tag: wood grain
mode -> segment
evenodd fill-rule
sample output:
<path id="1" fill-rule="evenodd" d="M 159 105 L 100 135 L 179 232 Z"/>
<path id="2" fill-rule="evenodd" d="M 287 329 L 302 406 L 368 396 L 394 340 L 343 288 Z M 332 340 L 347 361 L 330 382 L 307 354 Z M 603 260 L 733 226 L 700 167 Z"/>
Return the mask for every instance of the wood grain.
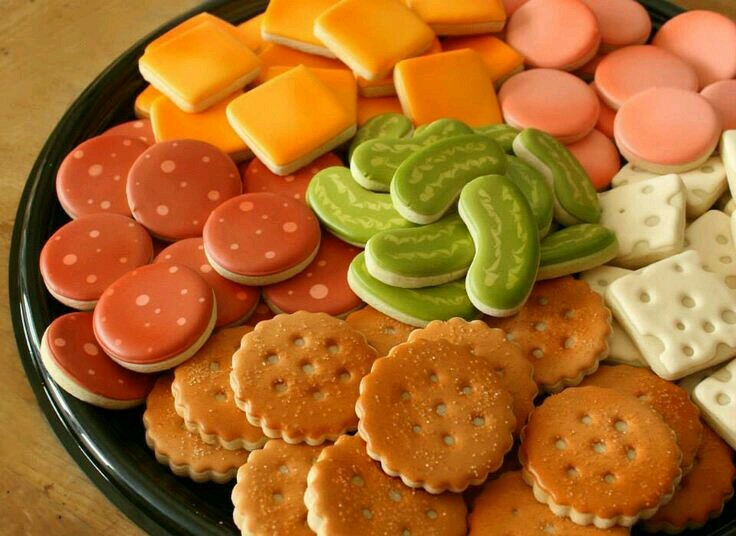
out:
<path id="1" fill-rule="evenodd" d="M 3 285 L 0 291 L 0 357 L 0 423 L 0 517 L 3 534 L 17 535 L 54 534 L 141 534 L 139 530 L 90 483 L 59 444 L 37 406 L 18 359 L 8 312 L 7 271 L 9 243 L 17 204 L 28 173 L 41 146 L 64 111 L 95 76 L 132 43 L 172 17 L 196 4 L 196 0 L 0 0 L 2 4 L 0 23 L 0 86 L 2 93 L 0 116 L 3 134 L 0 138 L 0 174 L 3 190 L 0 200 L 0 262 Z M 715 9 L 736 18 L 736 3 L 732 0 L 680 0 L 685 7 Z"/>

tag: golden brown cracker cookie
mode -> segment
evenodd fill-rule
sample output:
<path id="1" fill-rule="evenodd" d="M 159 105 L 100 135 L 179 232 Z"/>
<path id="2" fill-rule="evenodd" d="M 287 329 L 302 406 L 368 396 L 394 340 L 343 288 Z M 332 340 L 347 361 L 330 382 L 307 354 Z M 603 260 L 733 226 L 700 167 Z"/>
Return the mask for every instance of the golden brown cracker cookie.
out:
<path id="1" fill-rule="evenodd" d="M 249 422 L 262 428 L 267 437 L 282 438 L 289 443 L 306 442 L 314 446 L 326 440 L 333 440 L 346 431 L 353 430 L 358 423 L 354 407 L 358 396 L 360 379 L 369 372 L 377 353 L 366 341 L 364 336 L 343 321 L 322 313 L 310 313 L 301 311 L 293 314 L 280 314 L 270 320 L 260 322 L 253 331 L 244 337 L 240 348 L 233 356 L 231 383 L 238 407 L 245 411 Z"/>
<path id="2" fill-rule="evenodd" d="M 237 470 L 248 459 L 248 450 L 228 450 L 216 445 L 210 445 L 202 441 L 198 435 L 190 433 L 185 427 L 183 419 L 176 414 L 171 390 L 172 374 L 166 374 L 159 377 L 147 400 L 143 420 L 146 431 L 146 441 L 149 447 L 153 449 L 157 460 L 166 465 L 178 476 L 187 476 L 197 482 L 214 481 L 218 483 L 225 483 L 235 477 Z"/>
<path id="3" fill-rule="evenodd" d="M 213 335 L 193 357 L 175 369 L 172 390 L 177 414 L 182 417 L 188 430 L 197 434 L 208 444 L 218 444 L 224 448 L 232 450 L 242 449 L 253 450 L 263 447 L 267 439 L 260 428 L 248 423 L 240 409 L 236 406 L 230 383 L 230 374 L 232 367 L 232 356 L 240 347 L 242 337 L 253 329 L 250 325 L 222 330 Z"/>
<path id="4" fill-rule="evenodd" d="M 607 356 L 608 349 L 607 338 L 611 332 L 611 315 L 600 295 L 591 290 L 587 283 L 567 277 L 537 282 L 527 302 L 517 315 L 506 318 L 486 318 L 490 326 L 504 330 L 509 340 L 518 345 L 533 365 L 535 380 L 542 391 L 557 392 L 567 386 L 577 385 L 585 375 L 596 371 L 599 361 Z"/>
<path id="5" fill-rule="evenodd" d="M 500 382 L 493 366 L 483 357 L 473 354 L 467 346 L 459 346 L 440 340 L 419 339 L 393 348 L 387 357 L 376 360 L 370 373 L 361 381 L 359 398 L 355 408 L 360 419 L 358 432 L 367 443 L 369 457 L 381 462 L 383 470 L 391 476 L 400 476 L 405 485 L 423 488 L 433 494 L 448 490 L 459 492 L 470 486 L 481 483 L 502 465 L 504 456 L 512 446 L 515 420 L 512 408 L 513 399 Z"/>
<path id="6" fill-rule="evenodd" d="M 483 322 L 478 320 L 469 322 L 460 318 L 454 318 L 447 321 L 432 321 L 424 328 L 415 330 L 409 337 L 409 343 L 418 339 L 445 340 L 453 344 L 470 346 L 472 353 L 483 357 L 491 363 L 502 385 L 513 397 L 513 409 L 516 420 L 515 434 L 519 433 L 525 424 L 528 416 L 534 407 L 533 402 L 538 392 L 537 386 L 533 378 L 533 368 L 517 346 L 506 340 L 505 334 L 502 330 L 491 328 Z"/>
<path id="7" fill-rule="evenodd" d="M 393 347 L 407 340 L 409 335 L 415 328 L 409 325 L 394 319 L 378 311 L 370 306 L 365 307 L 348 315 L 346 322 L 359 331 L 364 334 L 369 344 L 377 350 L 379 356 L 386 356 Z"/>
<path id="8" fill-rule="evenodd" d="M 324 448 L 317 461 L 309 472 L 307 488 L 304 498 L 309 513 L 308 520 L 310 528 L 320 536 L 339 534 L 381 535 L 385 534 L 435 536 L 466 535 L 466 508 L 461 496 L 456 494 L 432 495 L 422 490 L 409 488 L 403 485 L 400 480 L 388 476 L 367 456 L 365 443 L 358 436 L 341 436 L 334 445 Z"/>
<path id="9" fill-rule="evenodd" d="M 651 517 L 659 507 L 670 499 L 681 476 L 681 453 L 674 433 L 656 412 L 632 396 L 613 389 L 590 386 L 567 389 L 546 399 L 543 404 L 534 410 L 523 433 L 520 454 L 526 481 L 533 486 L 535 497 L 549 506 L 556 515 L 569 518 L 578 525 L 594 524 L 600 528 L 609 528 L 615 525 L 631 526 L 640 518 Z"/>

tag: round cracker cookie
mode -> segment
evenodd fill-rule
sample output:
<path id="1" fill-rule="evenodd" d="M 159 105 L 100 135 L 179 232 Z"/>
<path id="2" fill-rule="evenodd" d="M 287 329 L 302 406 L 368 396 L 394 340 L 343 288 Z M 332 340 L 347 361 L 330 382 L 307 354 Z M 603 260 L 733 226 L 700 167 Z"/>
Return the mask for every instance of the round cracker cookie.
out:
<path id="1" fill-rule="evenodd" d="M 144 142 L 127 136 L 111 135 L 92 138 L 80 144 L 66 156 L 59 167 L 56 178 L 56 193 L 62 208 L 72 219 L 96 213 L 113 213 L 128 216 L 132 215 L 126 197 L 126 178 L 135 161 L 149 147 Z"/>
<path id="2" fill-rule="evenodd" d="M 216 306 L 213 292 L 204 280 L 195 272 L 183 266 L 162 264 L 145 265 L 124 275 L 107 288 L 98 302 L 94 312 L 94 332 L 99 345 L 120 365 L 138 372 L 153 372 L 171 368 L 188 359 L 202 346 L 213 330 L 216 319 Z"/>
<path id="3" fill-rule="evenodd" d="M 157 143 L 145 151 L 130 169 L 126 187 L 127 198 L 133 217 L 159 238 L 166 241 L 172 241 L 193 237 L 201 236 L 205 222 L 212 211 L 223 202 L 242 193 L 237 167 L 228 156 L 215 146 L 198 140 L 177 140 Z"/>
<path id="4" fill-rule="evenodd" d="M 596 373 L 584 379 L 580 386 L 589 385 L 612 388 L 634 396 L 658 412 L 667 425 L 674 431 L 682 454 L 682 472 L 687 473 L 691 468 L 700 445 L 704 428 L 700 420 L 700 410 L 691 402 L 687 392 L 675 384 L 662 379 L 646 368 L 622 365 L 600 367 Z"/>
<path id="5" fill-rule="evenodd" d="M 281 195 L 270 193 L 251 193 L 241 195 L 225 202 L 212 212 L 205 225 L 203 235 L 205 249 L 209 262 L 223 277 L 242 284 L 261 285 L 273 284 L 290 278 L 302 271 L 310 264 L 318 252 L 321 232 L 318 222 L 311 210 L 303 204 Z"/>
<path id="6" fill-rule="evenodd" d="M 129 218 L 121 215 L 100 213 L 82 217 L 65 224 L 52 235 L 42 249 L 39 261 L 39 266 L 43 280 L 48 290 L 57 300 L 74 309 L 92 310 L 103 292 L 110 284 L 129 271 L 149 263 L 153 255 L 152 240 L 144 228 Z"/>
<path id="7" fill-rule="evenodd" d="M 308 475 L 308 484 L 304 499 L 308 509 L 308 521 L 310 528 L 320 536 L 331 534 L 394 534 L 404 536 L 420 535 L 425 536 L 449 536 L 466 534 L 466 507 L 461 496 L 456 494 L 432 495 L 424 491 L 405 487 L 400 481 L 385 474 L 366 454 L 365 444 L 358 436 L 341 436 L 335 444 L 323 449 Z"/>
<path id="8" fill-rule="evenodd" d="M 155 137 L 153 131 L 152 125 L 150 120 L 145 118 L 127 122 L 114 126 L 104 132 L 99 136 L 121 135 L 137 139 L 150 146 L 155 143 Z"/>
<path id="9" fill-rule="evenodd" d="M 302 272 L 285 281 L 263 288 L 263 298 L 275 313 L 291 313 L 301 310 L 312 312 L 324 312 L 334 316 L 341 317 L 360 306 L 362 302 L 349 287 L 347 280 L 347 274 L 351 261 L 362 250 L 344 242 L 330 234 L 326 234 L 322 239 L 316 257 Z"/>
<path id="10" fill-rule="evenodd" d="M 197 435 L 187 430 L 182 419 L 175 411 L 173 394 L 171 390 L 172 374 L 164 374 L 158 378 L 146 402 L 146 409 L 143 415 L 146 443 L 154 452 L 158 462 L 168 466 L 178 476 L 187 476 L 197 482 L 213 481 L 219 483 L 225 483 L 234 478 L 238 469 L 248 459 L 248 450 L 228 450 L 216 445 L 208 445 Z"/>
<path id="11" fill-rule="evenodd" d="M 223 277 L 216 272 L 209 263 L 206 257 L 202 238 L 191 238 L 182 240 L 168 246 L 157 255 L 154 262 L 163 262 L 185 266 L 197 272 L 208 284 L 212 289 L 216 298 L 217 312 L 216 328 L 234 326 L 245 322 L 253 313 L 260 299 L 260 289 L 235 283 Z"/>
<path id="12" fill-rule="evenodd" d="M 579 384 L 585 376 L 594 372 L 598 367 L 598 363 L 607 356 L 608 348 L 607 339 L 611 331 L 611 315 L 600 295 L 591 290 L 587 283 L 568 277 L 536 282 L 528 301 L 516 316 L 505 318 L 485 318 L 490 327 L 499 328 L 506 332 L 508 340 L 518 345 L 534 367 L 534 378 L 542 391 L 557 392 L 567 386 Z"/>
<path id="13" fill-rule="evenodd" d="M 377 352 L 379 356 L 387 356 L 392 348 L 401 343 L 406 342 L 411 332 L 416 328 L 392 318 L 369 306 L 365 307 L 348 315 L 346 322 L 365 336 L 368 342 Z"/>
<path id="14" fill-rule="evenodd" d="M 368 456 L 380 462 L 384 471 L 391 476 L 399 476 L 407 486 L 423 488 L 431 493 L 440 493 L 447 490 L 460 493 L 469 486 L 481 483 L 501 466 L 505 454 L 512 448 L 515 423 L 512 397 L 499 380 L 494 367 L 485 357 L 473 354 L 468 346 L 460 346 L 441 340 L 418 339 L 394 347 L 388 355 L 375 361 L 370 373 L 361 381 L 359 398 L 355 408 L 359 418 L 359 434 L 366 441 Z"/>
<path id="15" fill-rule="evenodd" d="M 524 467 L 524 478 L 534 489 L 535 498 L 549 506 L 556 515 L 570 518 L 577 524 L 609 528 L 615 525 L 632 526 L 638 519 L 651 517 L 659 507 L 670 499 L 681 477 L 681 453 L 674 433 L 656 412 L 632 396 L 613 389 L 589 386 L 567 389 L 546 399 L 543 404 L 534 410 L 524 431 L 519 455 Z"/>
<path id="16" fill-rule="evenodd" d="M 172 387 L 177 415 L 182 417 L 188 430 L 199 435 L 207 444 L 217 444 L 229 450 L 245 449 L 251 451 L 262 447 L 267 439 L 260 428 L 250 425 L 234 402 L 234 397 L 230 384 L 230 373 L 232 369 L 232 356 L 239 348 L 243 336 L 253 330 L 249 325 L 222 330 L 213 335 L 192 358 L 175 368 Z"/>
<path id="17" fill-rule="evenodd" d="M 75 312 L 63 315 L 57 318 L 48 326 L 42 338 L 40 353 L 44 366 L 49 374 L 60 387 L 73 396 L 88 403 L 108 409 L 125 409 L 136 406 L 142 403 L 152 388 L 155 380 L 153 376 L 135 373 L 118 365 L 100 348 L 95 339 L 92 324 L 92 314 Z"/>
<path id="18" fill-rule="evenodd" d="M 280 534 L 292 536 L 309 536 L 314 534 L 307 524 L 307 509 L 303 499 L 307 486 L 307 475 L 323 447 L 303 444 L 291 445 L 281 440 L 272 440 L 267 442 L 264 448 L 251 453 L 247 462 L 238 470 L 237 483 L 232 492 L 232 501 L 234 505 L 234 521 L 243 534 Z"/>
<path id="19" fill-rule="evenodd" d="M 459 318 L 454 318 L 447 321 L 432 321 L 424 328 L 413 331 L 408 340 L 412 342 L 419 339 L 436 340 L 444 340 L 453 344 L 469 346 L 473 354 L 484 358 L 492 365 L 501 385 L 510 393 L 513 399 L 512 407 L 516 421 L 515 434 L 518 434 L 526 423 L 528 416 L 534 407 L 533 401 L 539 391 L 533 377 L 533 367 L 517 346 L 507 340 L 503 330 L 491 328 L 483 322 L 478 320 L 469 322 Z"/>
<path id="20" fill-rule="evenodd" d="M 622 526 L 604 531 L 592 525 L 584 526 L 577 525 L 567 518 L 557 516 L 546 506 L 535 499 L 532 490 L 524 481 L 521 470 L 503 473 L 499 478 L 487 483 L 474 502 L 472 512 L 469 517 L 470 536 L 546 536 L 552 534 L 568 536 L 627 536 L 630 531 Z"/>
<path id="21" fill-rule="evenodd" d="M 369 372 L 376 355 L 363 336 L 343 321 L 322 313 L 299 312 L 289 315 L 283 314 L 258 324 L 253 331 L 244 337 L 240 348 L 233 356 L 231 383 L 238 407 L 242 408 L 251 424 L 261 427 L 268 437 L 281 438 L 290 443 L 306 442 L 312 445 L 335 439 L 347 431 L 354 430 L 357 424 L 355 408 L 361 378 Z"/>
<path id="22" fill-rule="evenodd" d="M 702 527 L 708 520 L 719 516 L 722 512 L 725 504 L 734 494 L 733 482 L 736 477 L 736 466 L 734 466 L 732 450 L 713 430 L 705 426 L 702 441 L 695 458 L 695 463 L 692 469 L 682 480 L 671 501 L 659 509 L 656 514 L 645 522 L 647 530 L 660 532 L 677 533 L 687 529 L 696 529 Z"/>

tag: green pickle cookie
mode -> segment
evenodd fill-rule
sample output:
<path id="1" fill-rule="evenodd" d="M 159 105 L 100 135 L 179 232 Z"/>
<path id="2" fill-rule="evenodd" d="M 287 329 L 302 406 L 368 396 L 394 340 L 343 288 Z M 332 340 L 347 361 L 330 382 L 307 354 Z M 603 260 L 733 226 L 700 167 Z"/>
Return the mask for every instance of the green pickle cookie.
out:
<path id="1" fill-rule="evenodd" d="M 459 201 L 459 213 L 471 233 L 476 252 L 466 277 L 466 288 L 469 297 L 474 306 L 489 316 L 502 317 L 514 315 L 523 305 L 532 289 L 537 273 L 540 256 L 539 237 L 535 218 L 523 193 L 510 179 L 499 175 L 490 175 L 476 178 L 463 189 Z"/>
<path id="2" fill-rule="evenodd" d="M 348 271 L 348 283 L 354 293 L 370 306 L 388 316 L 412 326 L 423 327 L 433 320 L 447 320 L 456 317 L 472 320 L 478 317 L 479 313 L 473 306 L 466 293 L 465 285 L 462 279 L 436 286 L 417 289 L 400 288 L 387 285 L 371 276 L 366 266 L 364 253 L 360 253 L 352 262 Z"/>
<path id="3" fill-rule="evenodd" d="M 418 151 L 403 162 L 396 171 L 390 187 L 391 198 L 396 209 L 404 218 L 418 224 L 433 223 L 442 217 L 453 205 L 464 186 L 474 179 L 484 175 L 504 173 L 506 166 L 506 156 L 498 144 L 486 136 L 478 134 L 470 134 L 445 139 Z"/>
<path id="4" fill-rule="evenodd" d="M 451 214 L 432 224 L 413 228 L 384 231 L 373 236 L 365 246 L 365 262 L 369 273 L 375 278 L 388 285 L 405 288 L 418 288 L 438 285 L 459 279 L 464 276 L 473 258 L 474 248 L 470 234 L 458 214 Z"/>
<path id="5" fill-rule="evenodd" d="M 367 121 L 363 126 L 358 129 L 350 145 L 348 154 L 351 158 L 355 149 L 363 142 L 373 139 L 386 138 L 397 139 L 404 138 L 412 133 L 413 126 L 411 121 L 408 117 L 398 113 L 384 113 L 376 116 Z"/>
<path id="6" fill-rule="evenodd" d="M 514 182 L 525 196 L 536 219 L 540 237 L 547 235 L 553 222 L 554 210 L 554 197 L 551 189 L 544 176 L 533 167 L 516 157 L 507 155 L 507 164 L 505 176 Z"/>
<path id="7" fill-rule="evenodd" d="M 449 119 L 440 119 L 427 125 L 419 131 L 415 131 L 414 136 L 410 138 L 397 139 L 383 138 L 373 139 L 363 142 L 355 148 L 350 159 L 350 168 L 356 181 L 365 188 L 376 191 L 388 192 L 394 173 L 403 161 L 419 150 L 442 140 L 455 136 L 473 133 L 473 129 L 460 121 Z"/>
<path id="8" fill-rule="evenodd" d="M 520 132 L 518 129 L 506 124 L 501 123 L 489 125 L 481 126 L 474 129 L 476 133 L 486 135 L 498 143 L 501 147 L 503 151 L 509 154 L 513 154 L 513 141 Z"/>
<path id="9" fill-rule="evenodd" d="M 306 197 L 307 203 L 315 213 L 322 224 L 332 233 L 344 241 L 362 248 L 370 238 L 378 232 L 414 226 L 396 211 L 388 194 L 372 192 L 364 189 L 353 180 L 350 170 L 344 167 L 336 166 L 319 171 L 312 179 L 308 187 Z"/>
<path id="10" fill-rule="evenodd" d="M 516 155 L 543 174 L 552 188 L 554 195 L 554 208 L 555 218 L 562 224 L 567 226 L 582 223 L 599 223 L 601 211 L 596 192 L 585 170 L 567 148 L 553 137 L 538 130 L 529 128 L 523 130 L 513 142 L 513 148 Z"/>
<path id="11" fill-rule="evenodd" d="M 598 224 L 580 224 L 565 228 L 550 235 L 541 242 L 541 251 L 540 266 L 537 279 L 551 279 L 591 269 L 604 264 L 614 258 L 618 251 L 618 244 L 616 234 L 608 228 Z"/>

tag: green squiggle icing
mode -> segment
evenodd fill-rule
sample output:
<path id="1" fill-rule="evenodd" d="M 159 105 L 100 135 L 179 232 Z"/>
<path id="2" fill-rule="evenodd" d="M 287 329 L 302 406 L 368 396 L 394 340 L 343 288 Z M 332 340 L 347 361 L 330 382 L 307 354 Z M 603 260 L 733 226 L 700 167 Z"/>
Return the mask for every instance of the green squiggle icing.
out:
<path id="1" fill-rule="evenodd" d="M 397 139 L 406 137 L 412 132 L 412 123 L 410 119 L 402 114 L 396 113 L 385 113 L 376 116 L 367 121 L 363 126 L 358 129 L 350 145 L 348 153 L 350 159 L 357 146 L 366 141 L 371 139 L 388 138 Z"/>
<path id="2" fill-rule="evenodd" d="M 507 166 L 505 175 L 516 184 L 525 196 L 535 217 L 541 237 L 549 232 L 554 213 L 554 203 L 553 194 L 543 175 L 523 161 L 513 156 L 507 156 Z"/>
<path id="3" fill-rule="evenodd" d="M 494 124 L 477 127 L 474 129 L 476 133 L 486 135 L 498 143 L 501 147 L 503 151 L 509 154 L 513 153 L 512 145 L 515 138 L 520 132 L 518 129 L 506 124 L 501 123 L 499 124 Z"/>
<path id="4" fill-rule="evenodd" d="M 541 258 L 538 279 L 546 279 L 570 274 L 591 269 L 606 263 L 617 255 L 618 245 L 616 234 L 608 228 L 598 224 L 580 224 L 565 228 L 550 235 L 541 242 Z"/>

